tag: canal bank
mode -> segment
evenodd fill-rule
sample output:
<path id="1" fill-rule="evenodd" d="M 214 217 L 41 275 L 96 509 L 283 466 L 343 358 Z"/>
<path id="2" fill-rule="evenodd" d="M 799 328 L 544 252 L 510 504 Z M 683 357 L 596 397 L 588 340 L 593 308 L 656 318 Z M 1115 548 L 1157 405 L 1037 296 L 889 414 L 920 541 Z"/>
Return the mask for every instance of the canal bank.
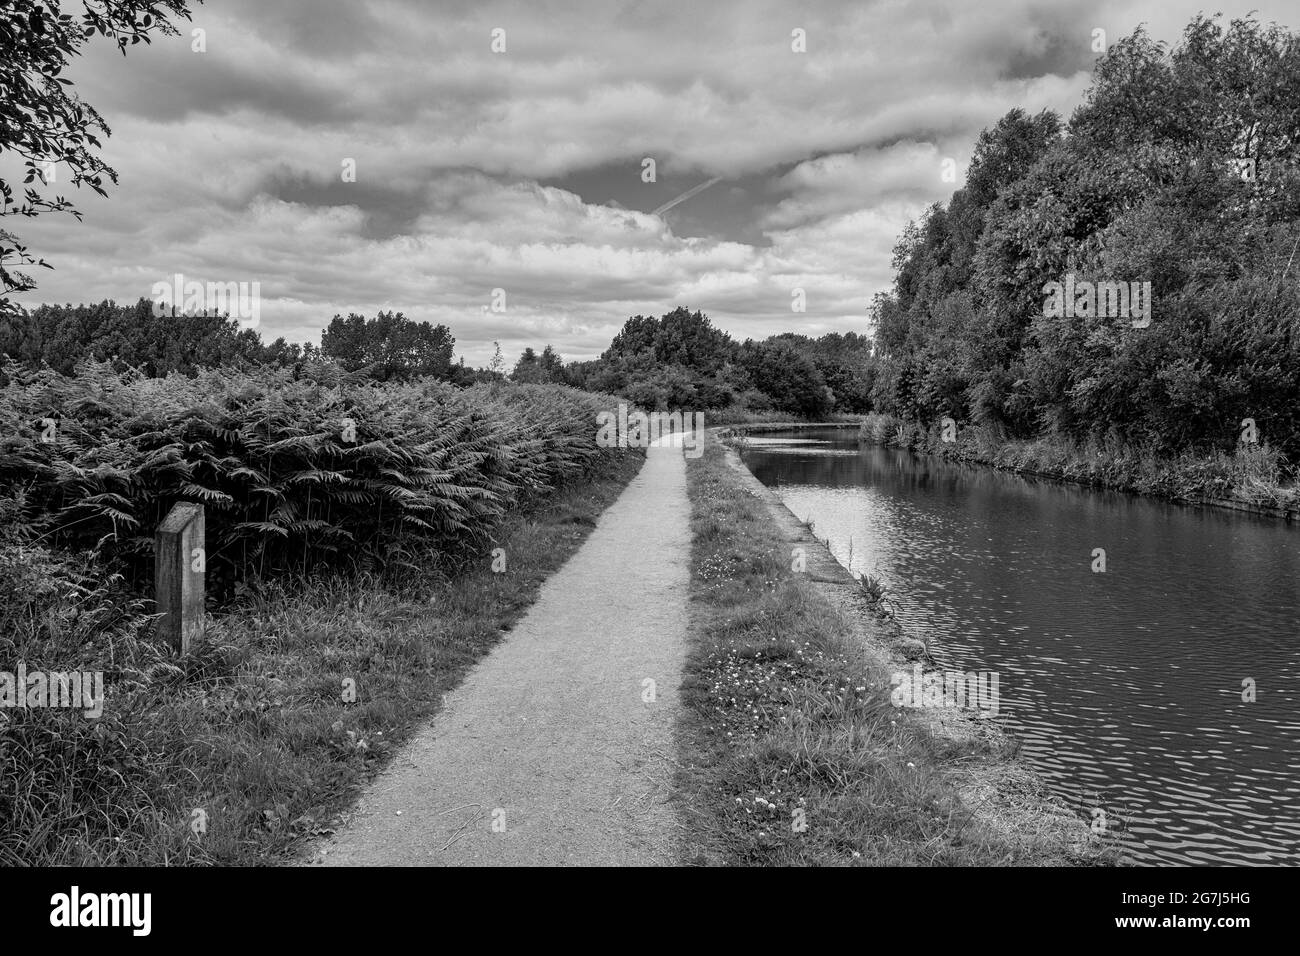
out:
<path id="1" fill-rule="evenodd" d="M 887 584 L 895 618 L 909 637 L 925 642 L 939 667 L 1000 674 L 998 722 L 1020 743 L 1019 756 L 1065 803 L 1101 820 L 1122 844 L 1124 860 L 1151 865 L 1296 863 L 1300 821 L 1288 809 L 1300 795 L 1296 725 L 1300 695 L 1292 678 L 1300 664 L 1295 626 L 1300 616 L 1300 543 L 1292 524 L 1231 510 L 1190 507 L 1161 498 L 1030 478 L 858 439 L 850 430 L 822 428 L 752 436 L 735 447 L 747 466 L 800 519 L 808 520 L 843 565 Z"/>
<path id="2" fill-rule="evenodd" d="M 956 463 L 975 464 L 1019 475 L 1165 499 L 1183 505 L 1227 510 L 1293 521 L 1300 520 L 1300 490 L 1291 482 L 1283 485 L 1279 475 L 1281 460 L 1265 446 L 1243 443 L 1232 456 L 1220 452 L 1160 459 L 1122 446 L 1084 449 L 1049 439 L 1029 441 L 998 440 L 981 427 L 952 428 L 951 440 L 944 440 L 941 427 L 926 430 L 915 424 L 905 425 L 891 416 L 872 414 L 862 422 L 862 439 L 903 448 Z"/>
<path id="3" fill-rule="evenodd" d="M 691 644 L 686 672 L 678 786 L 685 821 L 683 859 L 699 864 L 1099 865 L 1116 858 L 1110 840 L 1061 803 L 1015 757 L 1016 744 L 976 708 L 956 705 L 941 692 L 900 703 L 898 691 L 919 665 L 931 672 L 924 645 L 908 639 L 874 599 L 797 517 L 718 440 L 732 430 L 713 429 L 705 456 L 687 467 L 693 526 Z"/>
<path id="4" fill-rule="evenodd" d="M 832 428 L 856 431 L 864 441 L 906 449 L 954 463 L 977 465 L 1022 476 L 1158 498 L 1191 507 L 1203 507 L 1283 519 L 1287 523 L 1300 521 L 1300 488 L 1282 485 L 1247 474 L 1225 455 L 1218 458 L 1191 457 L 1160 465 L 1151 460 L 1128 459 L 1108 466 L 1098 454 L 1085 455 L 1049 442 L 994 442 L 977 432 L 959 431 L 955 441 L 947 442 L 915 425 L 903 426 L 891 416 L 871 414 L 862 421 L 763 423 L 729 425 L 718 429 L 721 438 L 739 438 L 783 431 Z"/>

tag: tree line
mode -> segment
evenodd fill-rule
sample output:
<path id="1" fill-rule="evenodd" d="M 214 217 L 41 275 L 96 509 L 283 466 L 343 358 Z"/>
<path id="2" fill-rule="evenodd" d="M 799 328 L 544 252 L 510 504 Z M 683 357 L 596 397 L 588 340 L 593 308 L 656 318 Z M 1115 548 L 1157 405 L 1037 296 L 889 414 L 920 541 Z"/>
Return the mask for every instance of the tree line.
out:
<path id="1" fill-rule="evenodd" d="M 869 339 L 857 333 L 831 333 L 815 339 L 792 332 L 757 340 L 735 341 L 701 312 L 679 307 L 659 317 L 636 315 L 628 319 L 599 359 L 565 364 L 545 361 L 548 349 L 534 361 L 526 351 L 512 376 L 544 374 L 580 388 L 623 395 L 648 409 L 738 409 L 815 418 L 835 412 L 868 411 L 871 361 Z"/>
<path id="2" fill-rule="evenodd" d="M 815 339 L 793 333 L 737 343 L 701 312 L 680 307 L 660 317 L 632 316 L 598 359 L 566 363 L 552 346 L 525 349 L 510 371 L 499 351 L 486 368 L 471 368 L 454 359 L 455 338 L 446 325 L 414 321 L 395 311 L 380 312 L 372 319 L 356 313 L 334 316 L 322 333 L 320 346 L 287 342 L 283 337 L 265 345 L 256 330 L 240 328 L 236 320 L 216 315 L 156 315 L 151 301 L 143 298 L 134 304 L 48 305 L 0 317 L 0 353 L 32 368 L 44 365 L 70 375 L 82 361 L 111 362 L 118 368 L 135 368 L 154 378 L 177 372 L 190 376 L 207 367 L 271 365 L 300 371 L 306 366 L 329 361 L 343 372 L 383 382 L 430 377 L 460 385 L 503 379 L 532 384 L 559 383 L 590 391 L 616 392 L 649 409 L 742 409 L 818 418 L 833 411 L 867 411 L 870 395 L 870 342 L 864 335 L 831 333 Z"/>
<path id="3" fill-rule="evenodd" d="M 1300 39 L 1281 28 L 1242 18 L 1225 25 L 1197 16 L 1172 50 L 1138 29 L 1099 58 L 1087 99 L 1066 122 L 1053 112 L 1011 111 L 978 139 L 963 188 L 906 228 L 894 251 L 895 285 L 872 304 L 877 369 L 870 396 L 878 409 L 921 424 L 949 417 L 1013 438 L 1056 436 L 1080 442 L 1118 442 L 1162 453 L 1233 448 L 1249 418 L 1262 439 L 1291 456 L 1300 450 L 1300 92 Z M 1066 282 L 1081 283 L 1150 283 L 1153 301 L 1149 324 L 1087 308 L 1045 308 L 1046 289 Z"/>
<path id="4" fill-rule="evenodd" d="M 0 315 L 0 354 L 32 368 L 46 365 L 62 374 L 71 374 L 82 361 L 110 362 L 119 368 L 137 368 L 150 377 L 161 377 L 175 371 L 190 376 L 202 369 L 229 366 L 275 366 L 295 369 L 330 360 L 344 372 L 358 374 L 376 381 L 404 381 L 424 375 L 468 385 L 476 380 L 475 372 L 451 361 L 455 340 L 447 326 L 412 321 L 399 312 L 379 312 L 373 320 L 354 313 L 334 316 L 323 332 L 321 346 L 288 342 L 282 336 L 265 345 L 256 329 L 242 328 L 236 320 L 220 315 L 156 314 L 152 301 L 143 297 L 132 305 L 119 305 L 110 300 L 90 305 L 47 305 Z"/>

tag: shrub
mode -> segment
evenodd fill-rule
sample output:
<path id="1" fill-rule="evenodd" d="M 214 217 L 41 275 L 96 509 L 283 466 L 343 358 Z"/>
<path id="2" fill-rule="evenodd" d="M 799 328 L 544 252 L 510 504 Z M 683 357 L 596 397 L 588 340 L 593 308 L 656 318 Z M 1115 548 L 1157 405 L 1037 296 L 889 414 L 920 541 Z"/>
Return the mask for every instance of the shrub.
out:
<path id="1" fill-rule="evenodd" d="M 626 451 L 597 447 L 595 415 L 618 401 L 561 386 L 477 385 L 463 390 L 429 379 L 382 385 L 336 374 L 296 380 L 287 369 L 207 370 L 190 379 L 176 374 L 158 380 L 88 362 L 72 377 L 46 369 L 32 373 L 11 362 L 5 365 L 0 401 L 0 493 L 23 492 L 20 519 L 63 550 L 91 552 L 138 584 L 148 577 L 155 528 L 176 501 L 194 501 L 205 505 L 208 568 L 216 586 L 228 586 L 246 575 L 347 564 L 371 567 L 449 562 L 487 541 L 503 515 L 568 478 L 597 470 Z"/>

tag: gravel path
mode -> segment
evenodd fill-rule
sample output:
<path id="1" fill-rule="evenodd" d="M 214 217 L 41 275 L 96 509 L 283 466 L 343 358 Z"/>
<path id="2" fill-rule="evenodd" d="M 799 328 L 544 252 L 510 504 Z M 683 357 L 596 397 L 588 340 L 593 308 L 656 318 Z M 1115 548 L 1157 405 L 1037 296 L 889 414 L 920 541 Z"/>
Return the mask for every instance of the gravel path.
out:
<path id="1" fill-rule="evenodd" d="M 474 668 L 433 720 L 368 788 L 351 822 L 322 848 L 324 865 L 672 865 L 676 809 L 669 804 L 674 750 L 672 735 L 685 650 L 690 537 L 684 461 L 681 448 L 649 448 L 646 464 L 571 559 L 543 585 L 537 602 L 500 645 Z"/>

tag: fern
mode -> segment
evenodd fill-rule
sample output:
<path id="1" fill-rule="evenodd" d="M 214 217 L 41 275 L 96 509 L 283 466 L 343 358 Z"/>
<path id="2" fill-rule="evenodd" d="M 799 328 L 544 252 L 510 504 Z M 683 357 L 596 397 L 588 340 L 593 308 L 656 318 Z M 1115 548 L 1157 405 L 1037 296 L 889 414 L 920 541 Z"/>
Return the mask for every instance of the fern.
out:
<path id="1" fill-rule="evenodd" d="M 484 385 L 461 389 L 436 381 L 382 384 L 331 374 L 318 381 L 276 369 L 222 369 L 152 380 L 132 370 L 117 373 L 106 363 L 84 363 L 74 376 L 27 370 L 9 361 L 0 377 L 0 495 L 22 491 L 27 521 L 63 549 L 93 551 L 143 586 L 151 577 L 152 530 L 177 500 L 204 503 L 210 567 L 231 578 L 349 563 L 423 565 L 459 561 L 489 538 L 504 516 L 560 485 L 633 452 L 596 447 L 595 415 L 616 406 L 618 400 L 558 386 Z M 58 422 L 55 442 L 44 443 L 36 424 L 49 417 Z M 343 418 L 356 423 L 358 443 L 342 442 Z"/>

